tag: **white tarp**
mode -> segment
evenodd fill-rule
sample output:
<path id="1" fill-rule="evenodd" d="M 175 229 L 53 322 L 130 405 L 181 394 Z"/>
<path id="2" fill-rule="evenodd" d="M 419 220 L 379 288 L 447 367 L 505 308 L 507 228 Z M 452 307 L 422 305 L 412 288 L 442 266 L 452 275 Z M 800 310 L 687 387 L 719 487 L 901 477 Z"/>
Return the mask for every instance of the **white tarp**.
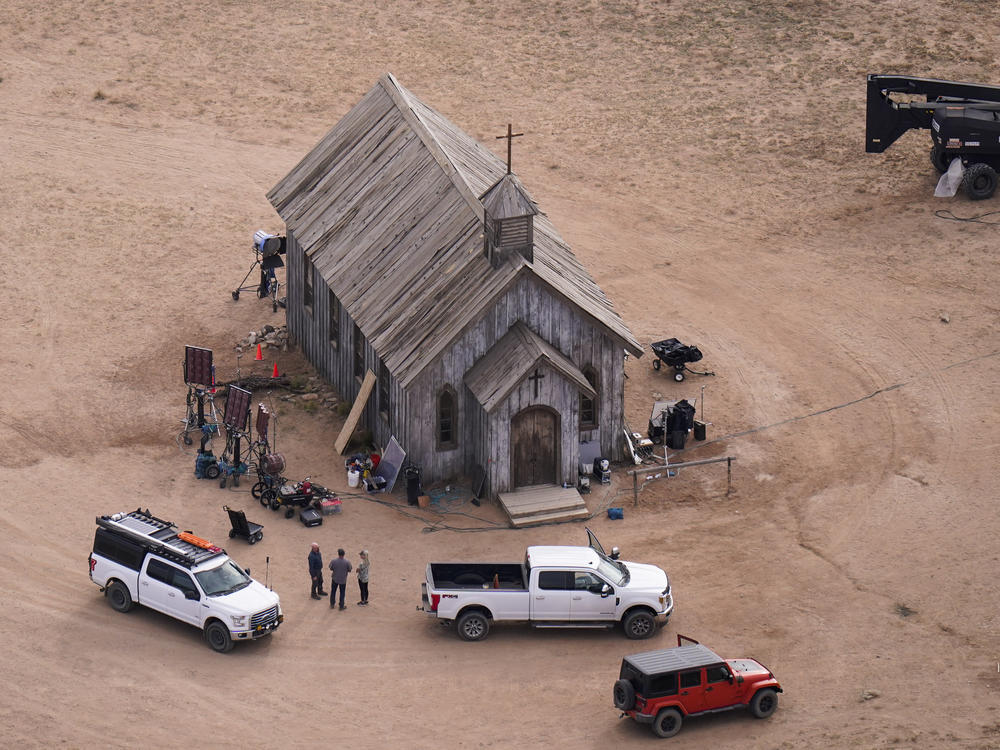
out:
<path id="1" fill-rule="evenodd" d="M 956 157 L 952 159 L 947 171 L 941 177 L 938 182 L 934 193 L 935 197 L 954 197 L 962 182 L 964 174 L 964 168 L 960 158 Z"/>

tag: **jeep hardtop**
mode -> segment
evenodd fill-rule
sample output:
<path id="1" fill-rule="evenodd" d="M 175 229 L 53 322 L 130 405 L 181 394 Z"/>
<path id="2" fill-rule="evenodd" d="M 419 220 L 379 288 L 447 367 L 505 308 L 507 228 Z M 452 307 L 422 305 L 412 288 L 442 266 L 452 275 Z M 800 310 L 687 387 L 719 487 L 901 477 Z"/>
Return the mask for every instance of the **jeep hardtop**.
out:
<path id="1" fill-rule="evenodd" d="M 686 716 L 720 712 L 737 708 L 748 708 L 756 718 L 767 718 L 776 710 L 781 687 L 770 671 L 754 659 L 724 659 L 707 647 L 687 637 L 678 635 L 678 647 L 639 653 L 623 657 L 619 678 L 613 687 L 614 706 L 622 711 L 621 717 L 627 716 L 641 723 L 650 723 L 654 733 L 661 737 L 670 737 L 678 733 Z"/>
<path id="2" fill-rule="evenodd" d="M 202 629 L 209 646 L 219 652 L 230 651 L 235 640 L 250 640 L 269 635 L 284 620 L 278 595 L 249 576 L 249 570 L 241 569 L 222 549 L 188 532 L 179 531 L 173 523 L 152 516 L 147 509 L 98 517 L 93 549 L 89 557 L 90 578 L 105 594 L 111 607 L 119 612 L 129 612 L 137 603 Z"/>

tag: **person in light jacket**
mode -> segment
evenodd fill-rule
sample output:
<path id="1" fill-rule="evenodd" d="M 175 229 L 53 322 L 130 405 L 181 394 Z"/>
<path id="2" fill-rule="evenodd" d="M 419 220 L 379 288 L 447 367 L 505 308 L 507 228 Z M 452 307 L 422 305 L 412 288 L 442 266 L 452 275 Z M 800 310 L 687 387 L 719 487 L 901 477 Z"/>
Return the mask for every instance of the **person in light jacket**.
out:
<path id="1" fill-rule="evenodd" d="M 370 570 L 370 558 L 367 550 L 361 550 L 359 554 L 361 560 L 357 569 L 358 584 L 360 589 L 361 599 L 357 604 L 365 607 L 368 603 L 369 589 L 368 589 Z"/>

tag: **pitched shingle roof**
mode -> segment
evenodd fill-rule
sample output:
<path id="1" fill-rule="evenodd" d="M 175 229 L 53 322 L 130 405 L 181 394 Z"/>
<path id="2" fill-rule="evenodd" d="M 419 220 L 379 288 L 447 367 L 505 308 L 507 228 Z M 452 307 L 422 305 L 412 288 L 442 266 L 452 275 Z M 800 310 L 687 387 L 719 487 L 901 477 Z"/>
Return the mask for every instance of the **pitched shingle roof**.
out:
<path id="1" fill-rule="evenodd" d="M 386 74 L 269 193 L 268 198 L 319 272 L 392 373 L 404 387 L 515 281 L 525 267 L 560 297 L 609 330 L 632 354 L 640 355 L 642 349 L 604 294 L 542 212 L 535 217 L 533 263 L 518 256 L 494 270 L 483 253 L 483 205 L 478 198 L 506 174 L 506 164 Z"/>

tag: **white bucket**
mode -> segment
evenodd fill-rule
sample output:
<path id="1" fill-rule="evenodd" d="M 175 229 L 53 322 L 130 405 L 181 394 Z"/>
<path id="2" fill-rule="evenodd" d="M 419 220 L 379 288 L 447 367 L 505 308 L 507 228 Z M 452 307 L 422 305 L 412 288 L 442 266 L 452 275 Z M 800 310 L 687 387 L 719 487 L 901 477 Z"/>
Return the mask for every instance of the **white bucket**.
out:
<path id="1" fill-rule="evenodd" d="M 360 473 L 355 470 L 351 470 L 347 471 L 348 487 L 355 488 L 359 486 L 360 478 Z"/>

